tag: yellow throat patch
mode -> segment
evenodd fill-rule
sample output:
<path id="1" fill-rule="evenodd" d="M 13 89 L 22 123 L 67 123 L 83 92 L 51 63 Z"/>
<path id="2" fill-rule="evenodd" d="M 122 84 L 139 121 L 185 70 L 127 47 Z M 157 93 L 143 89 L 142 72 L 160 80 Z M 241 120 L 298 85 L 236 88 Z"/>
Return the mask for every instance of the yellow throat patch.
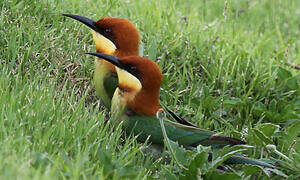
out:
<path id="1" fill-rule="evenodd" d="M 102 35 L 98 33 L 93 30 L 92 31 L 93 39 L 96 45 L 96 49 L 99 50 L 100 50 L 101 53 L 108 54 L 113 54 L 117 48 L 116 47 L 114 43 L 110 40 Z"/>
<path id="2" fill-rule="evenodd" d="M 136 77 L 129 73 L 125 70 L 121 69 L 117 67 L 116 66 L 116 70 L 118 75 L 119 85 L 124 85 L 130 90 L 123 94 L 127 97 L 122 97 L 124 98 L 128 101 L 129 101 L 133 100 L 136 94 L 142 89 L 142 85 L 141 83 Z"/>

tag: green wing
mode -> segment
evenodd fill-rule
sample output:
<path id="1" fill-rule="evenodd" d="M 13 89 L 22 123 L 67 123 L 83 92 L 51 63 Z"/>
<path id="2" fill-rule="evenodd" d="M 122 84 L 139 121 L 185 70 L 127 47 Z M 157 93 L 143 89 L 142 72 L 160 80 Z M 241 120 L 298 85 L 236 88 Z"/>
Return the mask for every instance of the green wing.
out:
<path id="1" fill-rule="evenodd" d="M 196 127 L 178 123 L 174 121 L 169 120 L 165 118 L 164 121 L 165 127 L 167 134 L 168 138 L 173 141 L 177 142 L 181 145 L 188 146 L 196 146 L 199 144 L 210 146 L 217 148 L 227 145 L 245 144 L 243 141 L 233 138 L 222 136 L 215 136 L 216 133 L 206 130 L 201 129 Z M 164 144 L 163 139 L 164 139 L 161 128 L 159 120 L 156 116 L 135 115 L 129 117 L 129 119 L 124 122 L 124 128 L 127 133 L 133 133 L 134 135 L 138 135 L 138 140 L 144 142 L 150 135 L 149 140 L 156 144 Z"/>
<path id="2" fill-rule="evenodd" d="M 111 105 L 111 102 L 113 94 L 117 86 L 118 82 L 117 75 L 116 77 L 115 73 L 112 73 L 109 68 L 102 63 L 103 60 L 100 60 L 100 59 L 96 57 L 94 62 L 95 66 L 93 81 L 95 88 L 96 94 L 97 96 L 108 109 L 110 109 Z"/>
<path id="3" fill-rule="evenodd" d="M 213 148 L 221 148 L 227 145 L 245 144 L 245 142 L 238 139 L 222 136 L 215 136 L 214 132 L 198 128 L 193 125 L 186 125 L 191 123 L 179 117 L 172 112 L 169 116 L 174 117 L 171 122 L 169 119 L 164 118 L 164 123 L 167 135 L 169 139 L 189 148 L 192 149 L 199 144 L 207 146 L 211 146 Z M 164 139 L 159 120 L 156 116 L 135 115 L 130 117 L 124 114 L 120 117 L 123 121 L 123 127 L 126 133 L 129 134 L 133 133 L 139 141 L 144 142 L 148 140 L 154 144 L 163 145 Z M 228 164 L 249 164 L 263 166 L 267 167 L 274 168 L 273 164 L 271 164 L 262 160 L 248 158 L 240 154 L 236 154 L 229 158 L 223 163 Z M 212 158 L 212 152 L 210 152 L 210 158 Z"/>
<path id="4" fill-rule="evenodd" d="M 94 78 L 94 83 L 97 97 L 101 99 L 102 103 L 104 104 L 106 108 L 110 109 L 111 105 L 111 101 L 115 90 L 117 88 L 118 80 L 116 76 L 112 75 L 112 73 L 109 73 L 105 74 L 100 72 L 101 73 L 95 73 Z"/>
<path id="5" fill-rule="evenodd" d="M 111 100 L 118 85 L 118 80 L 117 76 L 113 75 L 109 75 L 111 76 L 106 76 L 104 79 L 104 88 L 110 100 Z"/>
<path id="6" fill-rule="evenodd" d="M 150 141 L 157 144 L 163 144 L 163 139 L 164 139 L 159 121 L 155 116 L 134 115 L 130 117 L 128 121 L 124 122 L 124 126 L 127 133 L 131 132 L 138 136 L 138 140 L 145 141 L 150 135 Z M 196 141 L 200 141 L 210 137 L 214 134 L 209 131 L 198 131 L 197 129 L 182 125 L 178 123 L 167 120 L 164 121 L 168 137 L 172 140 L 176 141 L 180 144 L 185 145 L 190 145 L 196 142 Z"/>

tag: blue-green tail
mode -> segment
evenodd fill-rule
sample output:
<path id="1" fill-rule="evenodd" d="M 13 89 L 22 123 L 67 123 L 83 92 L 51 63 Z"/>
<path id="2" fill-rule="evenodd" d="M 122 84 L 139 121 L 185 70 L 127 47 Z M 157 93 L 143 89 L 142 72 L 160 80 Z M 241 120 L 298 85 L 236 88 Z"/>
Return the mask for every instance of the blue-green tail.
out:
<path id="1" fill-rule="evenodd" d="M 264 161 L 266 160 L 253 159 L 245 156 L 241 154 L 237 154 L 232 156 L 223 162 L 225 163 L 223 164 L 234 164 L 251 165 L 255 165 L 267 167 L 272 168 L 276 168 L 276 166 L 269 162 Z M 212 157 L 212 152 L 210 152 L 209 154 L 209 158 L 211 161 Z"/>

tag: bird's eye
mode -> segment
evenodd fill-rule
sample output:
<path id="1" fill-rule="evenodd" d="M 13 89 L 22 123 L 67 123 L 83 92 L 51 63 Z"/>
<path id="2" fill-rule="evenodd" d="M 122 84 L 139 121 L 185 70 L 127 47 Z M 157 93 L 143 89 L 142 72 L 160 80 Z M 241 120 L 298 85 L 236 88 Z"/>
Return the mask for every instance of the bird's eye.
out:
<path id="1" fill-rule="evenodd" d="M 110 34 L 112 30 L 109 28 L 105 28 L 104 32 L 105 30 L 105 33 Z"/>
<path id="2" fill-rule="evenodd" d="M 136 72 L 137 69 L 136 66 L 131 66 L 130 69 L 132 72 Z"/>

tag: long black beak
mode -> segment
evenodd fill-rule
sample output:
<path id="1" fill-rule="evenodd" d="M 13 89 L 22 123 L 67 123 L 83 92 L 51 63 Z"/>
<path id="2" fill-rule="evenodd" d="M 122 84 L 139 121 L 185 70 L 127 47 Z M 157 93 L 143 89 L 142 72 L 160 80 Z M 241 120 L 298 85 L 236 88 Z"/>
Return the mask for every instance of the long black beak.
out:
<path id="1" fill-rule="evenodd" d="M 95 52 L 97 53 L 85 53 L 87 54 L 95 56 L 103 59 L 106 60 L 116 66 L 120 68 L 125 70 L 127 69 L 126 66 L 121 63 L 120 59 L 114 56 L 101 53 Z"/>
<path id="2" fill-rule="evenodd" d="M 78 21 L 84 24 L 92 29 L 97 32 L 100 32 L 100 29 L 96 26 L 96 22 L 88 18 L 81 16 L 77 15 L 67 14 L 62 13 L 61 15 L 64 16 L 69 17 Z"/>

